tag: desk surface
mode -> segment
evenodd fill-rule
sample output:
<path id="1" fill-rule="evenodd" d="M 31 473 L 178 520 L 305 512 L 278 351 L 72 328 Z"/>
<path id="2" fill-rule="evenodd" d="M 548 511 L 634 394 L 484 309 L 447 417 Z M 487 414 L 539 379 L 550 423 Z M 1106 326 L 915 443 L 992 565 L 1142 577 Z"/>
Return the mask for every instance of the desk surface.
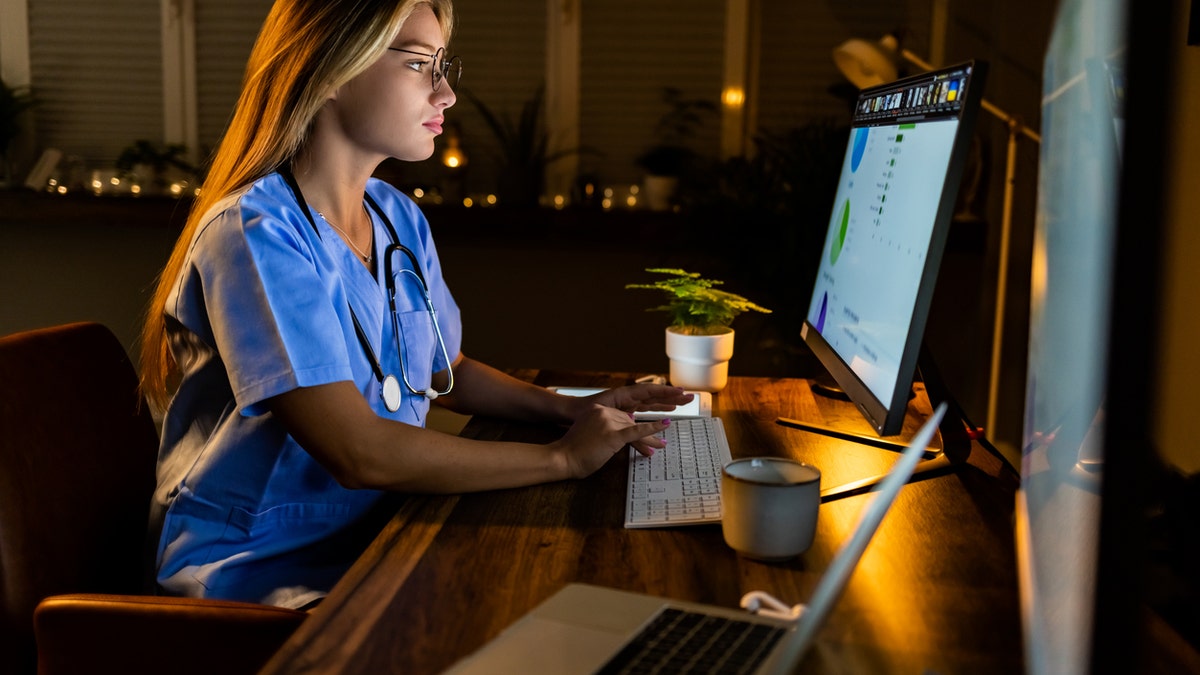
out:
<path id="1" fill-rule="evenodd" d="M 861 493 L 822 504 L 814 547 L 793 562 L 769 564 L 742 559 L 724 545 L 718 525 L 630 531 L 622 528 L 626 469 L 623 459 L 611 462 L 588 479 L 477 494 L 399 498 L 395 515 L 330 595 L 265 668 L 263 673 L 437 673 L 476 649 L 568 582 L 583 582 L 735 608 L 745 591 L 763 589 L 790 604 L 807 600 L 819 578 L 854 525 L 865 498 Z M 1015 673 L 1023 669 L 1012 517 L 1017 476 L 976 445 L 965 464 L 906 486 L 876 535 L 800 672 Z M 779 415 L 870 433 L 870 428 L 850 404 L 814 396 L 804 380 L 734 378 L 714 399 L 715 413 L 724 420 L 733 456 L 772 455 L 795 457 L 821 467 L 823 488 L 886 471 L 899 455 L 777 425 Z M 462 432 L 470 437 L 543 442 L 554 439 L 558 429 L 475 418 Z M 524 371 L 516 374 L 544 385 L 613 385 L 629 381 L 627 377 Z M 919 384 L 903 436 L 911 435 L 930 407 Z"/>

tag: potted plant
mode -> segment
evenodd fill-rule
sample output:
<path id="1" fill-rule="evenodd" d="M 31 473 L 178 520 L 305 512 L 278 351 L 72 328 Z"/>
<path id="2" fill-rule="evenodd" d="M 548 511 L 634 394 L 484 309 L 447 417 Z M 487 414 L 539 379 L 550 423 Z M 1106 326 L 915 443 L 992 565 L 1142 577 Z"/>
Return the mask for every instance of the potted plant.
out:
<path id="1" fill-rule="evenodd" d="M 701 274 L 673 268 L 648 268 L 647 272 L 665 276 L 653 282 L 627 284 L 626 289 L 644 289 L 661 291 L 667 295 L 667 304 L 654 307 L 648 311 L 666 311 L 670 317 L 666 332 L 666 352 L 670 362 L 669 378 L 672 384 L 693 390 L 716 392 L 724 388 L 728 377 L 728 362 L 733 353 L 734 332 L 731 325 L 735 318 L 745 311 L 772 312 L 740 295 L 717 289 L 722 281 L 702 278 Z"/>
<path id="2" fill-rule="evenodd" d="M 717 108 L 713 102 L 705 99 L 685 99 L 679 88 L 667 87 L 662 91 L 667 110 L 657 123 L 653 133 L 658 141 L 635 159 L 636 164 L 644 170 L 643 185 L 644 198 L 652 210 L 666 210 L 670 207 L 680 178 L 696 159 L 696 153 L 688 144 L 707 115 L 713 114 Z"/>
<path id="3" fill-rule="evenodd" d="M 116 161 L 116 166 L 121 176 L 141 185 L 141 189 L 151 192 L 163 192 L 169 183 L 168 171 L 176 170 L 189 177 L 196 175 L 196 169 L 186 159 L 187 147 L 181 144 L 170 144 L 160 145 L 148 140 L 141 139 L 123 149 Z"/>
<path id="4" fill-rule="evenodd" d="M 571 155 L 590 151 L 585 148 L 551 150 L 551 140 L 544 121 L 544 86 L 539 86 L 531 97 L 523 105 L 516 119 L 499 114 L 468 90 L 460 92 L 472 103 L 493 135 L 496 144 L 494 152 L 500 171 L 498 190 L 502 204 L 525 207 L 537 206 L 544 187 L 546 172 L 549 165 Z"/>
<path id="5" fill-rule="evenodd" d="M 13 164 L 8 154 L 10 144 L 23 132 L 18 120 L 24 112 L 36 104 L 27 88 L 11 88 L 0 79 L 0 186 L 7 186 L 13 179 Z"/>

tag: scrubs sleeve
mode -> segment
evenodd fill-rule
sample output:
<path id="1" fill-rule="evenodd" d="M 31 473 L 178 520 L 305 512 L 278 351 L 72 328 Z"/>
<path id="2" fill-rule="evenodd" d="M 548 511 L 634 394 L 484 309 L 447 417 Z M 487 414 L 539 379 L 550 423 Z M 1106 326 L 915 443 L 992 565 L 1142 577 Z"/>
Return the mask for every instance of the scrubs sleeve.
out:
<path id="1" fill-rule="evenodd" d="M 296 388 L 353 379 L 345 331 L 347 301 L 336 276 L 321 271 L 328 263 L 321 255 L 309 225 L 297 208 L 250 193 L 215 216 L 196 237 L 189 267 L 204 301 L 195 310 L 205 313 L 215 349 L 222 357 L 239 410 L 246 416 L 266 412 L 261 401 Z M 185 310 L 179 312 L 186 325 L 188 320 Z"/>

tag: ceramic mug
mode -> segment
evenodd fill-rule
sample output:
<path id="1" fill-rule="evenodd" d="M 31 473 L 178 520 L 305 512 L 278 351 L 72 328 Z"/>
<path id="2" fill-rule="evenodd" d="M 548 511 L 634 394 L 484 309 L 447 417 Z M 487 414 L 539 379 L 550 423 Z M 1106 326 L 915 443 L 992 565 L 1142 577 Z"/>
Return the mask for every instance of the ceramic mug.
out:
<path id="1" fill-rule="evenodd" d="M 820 471 L 814 466 L 794 460 L 772 457 L 752 457 L 734 460 L 725 466 L 722 473 L 722 529 L 725 541 L 730 547 L 749 558 L 770 561 L 786 560 L 799 555 L 811 547 L 815 533 L 820 501 Z"/>

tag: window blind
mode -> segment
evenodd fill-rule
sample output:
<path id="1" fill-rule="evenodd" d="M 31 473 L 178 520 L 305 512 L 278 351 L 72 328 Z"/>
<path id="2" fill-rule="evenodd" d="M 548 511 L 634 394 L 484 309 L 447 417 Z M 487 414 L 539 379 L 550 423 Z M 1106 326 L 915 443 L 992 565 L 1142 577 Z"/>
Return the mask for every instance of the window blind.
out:
<path id="1" fill-rule="evenodd" d="M 160 11 L 158 0 L 110 0 L 100 3 L 89 0 L 28 0 L 31 88 L 39 104 L 34 110 L 38 146 L 56 148 L 93 166 L 113 165 L 123 148 L 139 139 L 160 140 L 163 136 L 163 97 L 161 56 Z"/>
<path id="2" fill-rule="evenodd" d="M 876 40 L 895 30 L 905 31 L 904 46 L 921 55 L 928 47 L 928 30 L 931 18 L 931 8 L 928 0 L 909 0 L 895 3 L 875 2 L 820 3 L 761 2 L 760 70 L 758 91 L 756 129 L 780 132 L 817 120 L 829 119 L 848 123 L 850 102 L 831 93 L 830 87 L 848 83 L 835 66 L 832 57 L 832 49 L 851 37 Z"/>
<path id="3" fill-rule="evenodd" d="M 723 73 L 725 3 L 721 0 L 697 0 L 686 3 L 663 0 L 611 0 L 603 3 L 583 2 L 580 119 L 581 145 L 601 151 L 603 155 L 583 155 L 580 169 L 592 173 L 601 185 L 637 184 L 643 171 L 636 166 L 635 158 L 657 141 L 654 135 L 655 125 L 667 110 L 662 89 L 668 86 L 681 90 L 684 99 L 704 99 L 719 105 Z M 691 141 L 692 148 L 708 156 L 719 155 L 720 117 L 716 112 L 706 118 Z"/>
<path id="4" fill-rule="evenodd" d="M 200 146 L 197 158 L 207 158 L 220 139 L 231 116 L 238 96 L 245 67 L 258 32 L 270 9 L 271 0 L 204 0 L 196 3 L 195 14 L 197 105 L 198 136 Z"/>
<path id="5" fill-rule="evenodd" d="M 462 147 L 468 157 L 468 192 L 491 192 L 496 190 L 497 144 L 483 117 L 469 97 L 474 96 L 497 116 L 516 121 L 525 103 L 530 100 L 544 83 L 546 48 L 546 0 L 509 0 L 501 4 L 490 0 L 455 0 L 456 24 L 449 51 L 462 57 L 464 69 L 457 102 L 446 114 L 447 126 L 456 125 L 462 139 Z M 431 161 L 406 168 L 406 173 L 434 178 L 439 170 L 438 158 L 446 140 L 438 138 L 438 149 Z"/>

